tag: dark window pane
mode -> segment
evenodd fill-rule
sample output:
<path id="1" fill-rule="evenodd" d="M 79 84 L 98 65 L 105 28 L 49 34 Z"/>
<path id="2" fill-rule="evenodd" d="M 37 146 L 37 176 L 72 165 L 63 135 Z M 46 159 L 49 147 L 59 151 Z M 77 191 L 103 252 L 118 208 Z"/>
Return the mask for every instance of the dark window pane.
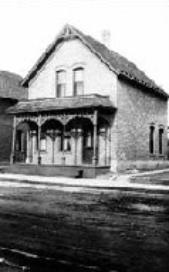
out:
<path id="1" fill-rule="evenodd" d="M 74 94 L 75 96 L 79 95 L 83 95 L 84 91 L 84 86 L 83 82 L 75 82 L 74 85 Z"/>
<path id="2" fill-rule="evenodd" d="M 150 128 L 149 143 L 149 151 L 152 155 L 154 152 L 154 128 L 152 125 Z"/>
<path id="3" fill-rule="evenodd" d="M 65 84 L 58 84 L 57 87 L 57 97 L 64 97 L 65 96 L 65 92 L 66 86 Z"/>
<path id="4" fill-rule="evenodd" d="M 85 94 L 84 93 L 84 69 L 82 68 L 78 68 L 74 70 L 74 87 L 73 85 L 74 89 L 74 96 L 81 95 Z"/>
<path id="5" fill-rule="evenodd" d="M 56 77 L 57 75 L 56 84 L 56 96 L 59 97 L 64 97 L 66 94 L 66 72 L 63 70 L 59 71 L 58 70 Z"/>
<path id="6" fill-rule="evenodd" d="M 159 154 L 162 154 L 163 152 L 163 129 L 159 129 Z"/>

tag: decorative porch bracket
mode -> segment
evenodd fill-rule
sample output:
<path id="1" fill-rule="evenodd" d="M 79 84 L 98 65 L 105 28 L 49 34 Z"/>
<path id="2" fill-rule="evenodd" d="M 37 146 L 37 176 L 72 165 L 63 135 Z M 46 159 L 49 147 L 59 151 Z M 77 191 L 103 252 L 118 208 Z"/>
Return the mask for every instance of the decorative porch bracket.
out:
<path id="1" fill-rule="evenodd" d="M 41 116 L 41 125 L 42 125 L 47 121 L 52 119 L 58 121 L 64 126 L 66 126 L 70 120 L 71 121 L 72 119 L 79 118 L 86 118 L 90 119 L 93 124 L 94 122 L 94 114 L 82 113 L 79 113 L 75 114 L 55 114 L 57 115 L 46 114 Z"/>
<path id="2" fill-rule="evenodd" d="M 14 117 L 16 118 L 16 125 L 17 127 L 20 123 L 25 122 L 33 122 L 37 124 L 38 126 L 38 116 L 33 116 L 25 115 L 23 116 L 18 116 Z"/>

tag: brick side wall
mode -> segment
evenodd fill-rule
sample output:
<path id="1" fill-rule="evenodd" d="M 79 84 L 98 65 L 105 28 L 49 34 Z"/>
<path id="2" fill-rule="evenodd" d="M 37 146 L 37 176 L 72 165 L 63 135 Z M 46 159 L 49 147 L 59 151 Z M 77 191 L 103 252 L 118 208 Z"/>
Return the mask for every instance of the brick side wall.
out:
<path id="1" fill-rule="evenodd" d="M 167 101 L 161 99 L 139 89 L 130 85 L 126 82 L 119 80 L 118 83 L 118 96 L 117 101 L 118 105 L 117 116 L 116 115 L 117 121 L 118 138 L 117 151 L 117 161 L 125 161 L 132 160 L 130 161 L 140 160 L 161 159 L 162 156 L 159 156 L 159 139 L 158 134 L 159 126 L 164 125 L 163 145 L 163 159 L 167 154 Z M 149 151 L 149 132 L 151 123 L 154 123 L 155 129 L 155 152 L 154 156 L 150 156 Z"/>
<path id="2" fill-rule="evenodd" d="M 14 116 L 7 115 L 5 112 L 8 107 L 13 105 L 15 103 L 11 100 L 3 99 L 0 99 L 0 162 L 9 162 L 10 160 L 11 147 L 12 135 L 13 117 Z"/>

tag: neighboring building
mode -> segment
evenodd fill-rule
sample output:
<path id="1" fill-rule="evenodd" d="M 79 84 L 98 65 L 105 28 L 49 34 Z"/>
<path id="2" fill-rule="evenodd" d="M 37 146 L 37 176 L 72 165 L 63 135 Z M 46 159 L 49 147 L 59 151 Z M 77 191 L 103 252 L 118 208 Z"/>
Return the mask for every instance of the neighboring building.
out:
<path id="1" fill-rule="evenodd" d="M 26 94 L 23 90 L 19 85 L 22 80 L 22 78 L 18 75 L 5 71 L 0 71 L 0 163 L 9 163 L 10 159 L 12 142 L 12 134 L 13 120 L 13 116 L 8 115 L 6 114 L 6 110 L 10 107 L 16 104 L 18 100 L 25 98 L 26 98 Z"/>
<path id="2" fill-rule="evenodd" d="M 12 162 L 19 162 L 30 164 L 54 165 L 57 173 L 57 169 L 82 169 L 85 176 L 91 176 L 95 174 L 110 170 L 114 171 L 135 168 L 154 167 L 167 157 L 167 103 L 168 95 L 132 63 L 125 58 L 110 50 L 105 46 L 91 37 L 84 34 L 72 26 L 66 25 L 53 43 L 47 49 L 22 82 L 22 86 L 28 88 L 28 101 L 20 102 L 9 110 L 14 116 L 14 132 L 12 158 Z"/>

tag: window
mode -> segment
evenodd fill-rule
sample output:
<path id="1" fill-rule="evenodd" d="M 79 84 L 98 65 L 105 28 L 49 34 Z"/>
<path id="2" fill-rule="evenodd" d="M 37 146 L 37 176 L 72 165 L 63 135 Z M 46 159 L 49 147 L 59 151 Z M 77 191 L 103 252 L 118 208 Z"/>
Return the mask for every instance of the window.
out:
<path id="1" fill-rule="evenodd" d="M 66 72 L 63 70 L 59 70 L 61 71 L 57 71 L 56 80 L 57 81 L 56 84 L 56 96 L 59 97 L 64 97 L 66 93 Z"/>
<path id="2" fill-rule="evenodd" d="M 47 149 L 47 141 L 46 136 L 42 136 L 40 142 L 40 151 L 46 151 Z"/>
<path id="3" fill-rule="evenodd" d="M 63 133 L 60 137 L 60 151 L 71 151 L 71 136 L 68 134 L 67 133 L 64 137 Z"/>
<path id="4" fill-rule="evenodd" d="M 150 126 L 149 142 L 149 150 L 150 154 L 153 154 L 154 152 L 154 130 L 155 130 L 154 126 Z"/>
<path id="5" fill-rule="evenodd" d="M 163 128 L 160 128 L 159 131 L 159 154 L 162 155 L 163 151 L 163 132 L 164 132 Z"/>
<path id="6" fill-rule="evenodd" d="M 64 139 L 64 151 L 71 151 L 71 137 L 70 136 L 66 136 Z"/>
<path id="7" fill-rule="evenodd" d="M 16 144 L 16 151 L 20 151 L 23 152 L 24 150 L 24 132 L 20 130 L 17 131 Z"/>
<path id="8" fill-rule="evenodd" d="M 79 95 L 83 95 L 84 93 L 84 69 L 82 68 L 78 68 L 74 69 L 74 83 L 73 90 L 74 94 L 72 95 L 76 96 Z"/>
<path id="9" fill-rule="evenodd" d="M 92 136 L 91 132 L 89 132 L 85 135 L 84 136 L 84 147 L 88 148 L 92 148 L 93 142 Z"/>

